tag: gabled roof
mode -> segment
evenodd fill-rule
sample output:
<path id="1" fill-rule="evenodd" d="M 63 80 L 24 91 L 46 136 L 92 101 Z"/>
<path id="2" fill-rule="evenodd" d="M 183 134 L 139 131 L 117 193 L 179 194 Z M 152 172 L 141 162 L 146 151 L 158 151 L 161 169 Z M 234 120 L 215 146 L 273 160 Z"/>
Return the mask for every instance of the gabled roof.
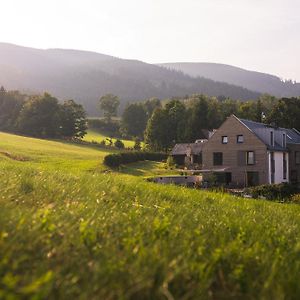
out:
<path id="1" fill-rule="evenodd" d="M 299 132 L 295 129 L 290 129 L 278 127 L 266 124 L 253 121 L 244 119 L 241 119 L 235 116 L 234 117 L 236 118 L 245 126 L 259 138 L 263 143 L 267 145 L 269 150 L 279 151 L 283 151 L 287 149 L 286 148 L 276 141 L 276 137 L 276 133 L 284 132 L 286 135 L 286 143 L 289 144 L 300 144 L 300 132 Z M 274 146 L 272 145 L 264 139 L 262 137 L 262 130 L 270 130 L 272 129 L 274 131 L 275 135 L 275 139 Z"/>
<path id="2" fill-rule="evenodd" d="M 197 155 L 201 153 L 202 151 L 203 145 L 206 143 L 187 143 L 183 144 L 176 144 L 173 148 L 171 154 L 172 155 L 186 155 L 188 151 L 191 151 L 191 154 Z"/>

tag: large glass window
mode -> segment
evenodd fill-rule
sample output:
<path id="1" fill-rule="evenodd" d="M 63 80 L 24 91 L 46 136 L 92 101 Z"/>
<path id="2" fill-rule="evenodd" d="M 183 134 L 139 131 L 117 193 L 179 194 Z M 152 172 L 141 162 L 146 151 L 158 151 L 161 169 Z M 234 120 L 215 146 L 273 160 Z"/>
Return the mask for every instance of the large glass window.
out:
<path id="1" fill-rule="evenodd" d="M 285 179 L 286 181 L 287 177 L 287 166 L 286 153 L 283 153 L 283 179 Z"/>
<path id="2" fill-rule="evenodd" d="M 270 155 L 271 171 L 270 169 L 271 173 L 271 183 L 273 184 L 275 181 L 275 163 L 274 152 L 271 152 Z"/>
<path id="3" fill-rule="evenodd" d="M 254 151 L 247 151 L 247 157 L 246 155 L 247 161 L 247 165 L 254 165 L 255 161 L 254 160 Z"/>
<path id="4" fill-rule="evenodd" d="M 213 155 L 213 163 L 215 166 L 218 165 L 222 165 L 223 163 L 223 153 L 221 152 L 214 152 Z"/>

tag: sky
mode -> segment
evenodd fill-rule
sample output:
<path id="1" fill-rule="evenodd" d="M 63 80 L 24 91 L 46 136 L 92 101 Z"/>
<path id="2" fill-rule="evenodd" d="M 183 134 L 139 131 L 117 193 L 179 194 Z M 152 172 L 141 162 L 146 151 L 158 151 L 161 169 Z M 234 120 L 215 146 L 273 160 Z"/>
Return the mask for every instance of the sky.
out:
<path id="1" fill-rule="evenodd" d="M 174 62 L 212 62 L 228 64 L 248 69 L 277 75 L 282 78 L 300 81 L 300 0 L 25 0 L 0 0 L 1 9 L 0 26 L 0 42 L 4 42 L 38 48 L 62 48 L 87 50 L 129 59 L 136 59 L 151 63 Z"/>

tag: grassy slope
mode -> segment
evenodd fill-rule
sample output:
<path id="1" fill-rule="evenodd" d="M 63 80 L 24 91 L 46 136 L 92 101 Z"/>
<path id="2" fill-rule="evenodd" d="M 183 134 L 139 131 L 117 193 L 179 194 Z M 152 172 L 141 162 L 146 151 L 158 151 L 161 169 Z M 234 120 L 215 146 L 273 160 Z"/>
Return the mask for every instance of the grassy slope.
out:
<path id="1" fill-rule="evenodd" d="M 167 299 L 177 298 L 194 299 L 222 299 L 229 298 L 258 299 L 299 299 L 300 249 L 299 233 L 300 227 L 300 206 L 286 205 L 262 201 L 238 199 L 227 195 L 203 192 L 170 186 L 162 186 L 145 182 L 138 177 L 113 173 L 102 173 L 101 159 L 105 153 L 98 150 L 52 142 L 24 138 L 0 133 L 0 151 L 9 152 L 12 158 L 0 154 L 0 298 L 10 297 L 28 297 L 60 299 L 73 299 L 79 297 L 89 299 Z M 21 155 L 31 160 L 25 161 L 16 161 Z M 77 162 L 76 168 L 72 165 Z"/>

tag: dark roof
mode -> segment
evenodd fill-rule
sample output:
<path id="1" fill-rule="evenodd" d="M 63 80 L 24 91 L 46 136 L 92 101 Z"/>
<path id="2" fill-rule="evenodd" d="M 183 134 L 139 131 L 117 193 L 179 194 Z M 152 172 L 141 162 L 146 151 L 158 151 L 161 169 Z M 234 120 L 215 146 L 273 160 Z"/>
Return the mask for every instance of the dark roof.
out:
<path id="1" fill-rule="evenodd" d="M 259 138 L 267 145 L 269 150 L 280 151 L 284 151 L 287 149 L 275 141 L 274 146 L 271 145 L 262 140 L 258 135 L 257 132 L 260 129 L 272 128 L 275 132 L 277 130 L 284 131 L 286 134 L 286 143 L 289 144 L 300 144 L 300 133 L 295 129 L 290 129 L 278 127 L 266 124 L 253 121 L 244 119 L 241 119 L 237 118 L 247 127 Z"/>
<path id="2" fill-rule="evenodd" d="M 245 124 L 250 130 L 255 131 L 256 129 L 265 128 L 272 128 L 272 126 L 266 124 L 253 121 L 249 120 L 243 119 L 238 118 L 241 122 Z"/>
<path id="3" fill-rule="evenodd" d="M 295 129 L 287 129 L 281 128 L 281 129 L 286 131 L 287 137 L 287 144 L 300 144 L 300 133 Z"/>
<path id="4" fill-rule="evenodd" d="M 186 143 L 182 144 L 176 144 L 173 148 L 171 154 L 172 155 L 186 155 L 188 151 L 189 151 L 191 150 L 191 154 L 197 155 L 202 151 L 203 145 L 206 143 Z"/>

